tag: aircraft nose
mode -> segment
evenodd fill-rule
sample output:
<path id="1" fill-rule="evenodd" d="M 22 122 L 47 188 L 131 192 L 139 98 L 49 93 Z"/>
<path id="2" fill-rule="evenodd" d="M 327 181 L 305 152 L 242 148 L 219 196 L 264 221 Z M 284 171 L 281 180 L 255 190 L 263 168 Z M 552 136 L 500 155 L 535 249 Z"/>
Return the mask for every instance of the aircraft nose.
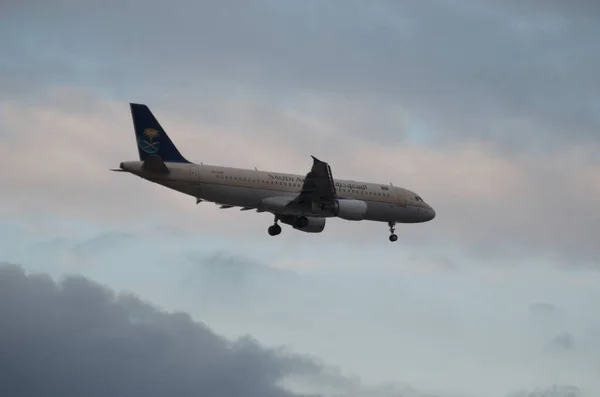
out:
<path id="1" fill-rule="evenodd" d="M 428 206 L 427 211 L 427 221 L 429 221 L 433 220 L 436 216 L 436 211 L 430 206 Z"/>

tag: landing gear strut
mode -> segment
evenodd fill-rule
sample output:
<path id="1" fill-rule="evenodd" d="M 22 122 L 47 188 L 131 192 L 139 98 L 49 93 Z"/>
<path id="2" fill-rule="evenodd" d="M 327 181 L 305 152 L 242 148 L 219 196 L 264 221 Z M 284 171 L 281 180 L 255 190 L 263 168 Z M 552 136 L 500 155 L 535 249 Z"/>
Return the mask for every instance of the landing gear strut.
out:
<path id="1" fill-rule="evenodd" d="M 390 233 L 389 239 L 392 243 L 393 242 L 397 241 L 398 238 L 396 234 L 395 233 L 395 222 L 388 222 Z"/>
<path id="2" fill-rule="evenodd" d="M 282 229 L 280 225 L 278 225 L 278 217 L 275 217 L 275 220 L 273 225 L 268 228 L 268 232 L 270 236 L 275 236 L 280 234 L 282 230 Z"/>

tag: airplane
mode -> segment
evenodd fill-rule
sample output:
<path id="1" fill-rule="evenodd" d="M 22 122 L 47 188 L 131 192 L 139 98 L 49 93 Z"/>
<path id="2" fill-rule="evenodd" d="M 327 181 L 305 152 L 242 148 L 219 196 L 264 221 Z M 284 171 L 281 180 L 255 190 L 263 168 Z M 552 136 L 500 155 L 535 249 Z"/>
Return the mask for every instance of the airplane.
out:
<path id="1" fill-rule="evenodd" d="M 241 211 L 252 210 L 274 214 L 274 222 L 268 229 L 269 236 L 278 236 L 282 230 L 279 221 L 297 230 L 308 233 L 320 233 L 324 230 L 327 218 L 335 217 L 350 221 L 367 221 L 387 222 L 390 233 L 389 240 L 394 243 L 398 238 L 395 232 L 395 224 L 400 223 L 407 224 L 428 222 L 435 218 L 436 211 L 413 191 L 391 185 L 347 180 L 333 179 L 330 165 L 312 156 L 312 167 L 308 173 L 301 175 L 193 163 L 184 158 L 159 123 L 147 105 L 136 103 L 129 103 L 140 160 L 121 162 L 119 168 L 111 171 L 126 172 L 160 185 L 196 198 L 196 204 L 203 202 L 217 203 L 222 209 L 239 207 Z"/>

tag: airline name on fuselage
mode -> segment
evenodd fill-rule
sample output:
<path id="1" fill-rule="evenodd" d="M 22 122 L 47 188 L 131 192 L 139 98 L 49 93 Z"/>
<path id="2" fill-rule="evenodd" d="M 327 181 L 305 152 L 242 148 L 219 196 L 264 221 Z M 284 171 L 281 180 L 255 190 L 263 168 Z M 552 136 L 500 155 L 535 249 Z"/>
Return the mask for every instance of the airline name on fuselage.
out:
<path id="1" fill-rule="evenodd" d="M 280 175 L 268 174 L 270 180 L 275 180 L 291 182 L 304 183 L 305 179 L 304 177 L 296 177 L 292 176 Z M 362 185 L 356 184 L 350 184 L 335 182 L 334 185 L 339 188 L 344 188 L 362 190 L 367 190 L 367 185 L 363 184 Z"/>

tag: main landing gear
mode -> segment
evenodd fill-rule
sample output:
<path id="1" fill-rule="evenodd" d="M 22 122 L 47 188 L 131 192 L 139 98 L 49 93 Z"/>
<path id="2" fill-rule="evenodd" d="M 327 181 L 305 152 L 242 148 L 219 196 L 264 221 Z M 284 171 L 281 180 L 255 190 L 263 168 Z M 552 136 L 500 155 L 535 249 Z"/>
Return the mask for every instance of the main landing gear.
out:
<path id="1" fill-rule="evenodd" d="M 395 222 L 388 222 L 389 228 L 391 234 L 389 237 L 390 242 L 394 242 L 397 241 L 398 237 L 395 233 Z"/>
<path id="2" fill-rule="evenodd" d="M 278 218 L 276 217 L 273 225 L 268 228 L 268 232 L 270 236 L 275 236 L 280 234 L 282 230 L 281 226 L 278 223 Z"/>

